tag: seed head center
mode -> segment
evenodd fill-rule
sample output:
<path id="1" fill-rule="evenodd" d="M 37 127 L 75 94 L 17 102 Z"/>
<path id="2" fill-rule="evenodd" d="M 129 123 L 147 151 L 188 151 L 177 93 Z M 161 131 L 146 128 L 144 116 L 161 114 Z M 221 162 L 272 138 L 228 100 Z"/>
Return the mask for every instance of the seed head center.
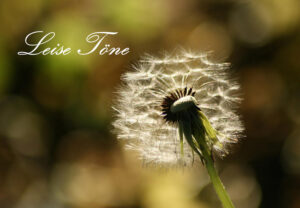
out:
<path id="1" fill-rule="evenodd" d="M 189 109 L 191 107 L 196 105 L 196 100 L 193 96 L 189 95 L 187 96 L 185 96 L 180 98 L 174 102 L 171 106 L 170 111 L 173 113 L 177 113 L 181 111 Z"/>
<path id="2" fill-rule="evenodd" d="M 165 120 L 165 121 L 174 123 L 177 122 L 182 119 L 182 116 L 184 116 L 185 112 L 189 114 L 192 113 L 196 112 L 201 109 L 197 106 L 197 102 L 195 98 L 195 93 L 197 93 L 191 89 L 193 88 L 189 88 L 185 87 L 186 88 L 177 89 L 168 93 L 164 98 L 161 105 L 162 115 Z"/>

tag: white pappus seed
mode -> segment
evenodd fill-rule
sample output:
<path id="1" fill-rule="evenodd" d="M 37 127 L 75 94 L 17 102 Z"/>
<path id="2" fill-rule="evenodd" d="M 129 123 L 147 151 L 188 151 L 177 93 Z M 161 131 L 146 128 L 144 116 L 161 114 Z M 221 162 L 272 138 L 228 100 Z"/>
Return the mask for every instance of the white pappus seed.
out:
<path id="1" fill-rule="evenodd" d="M 219 142 L 210 144 L 212 151 L 221 156 L 227 153 L 227 144 L 233 143 L 237 142 L 242 135 L 244 128 L 239 115 L 237 114 L 236 109 L 241 100 L 239 96 L 239 84 L 235 80 L 231 78 L 228 72 L 228 63 L 215 63 L 210 61 L 206 54 L 194 54 L 181 51 L 177 54 L 173 55 L 167 55 L 160 59 L 151 57 L 147 57 L 141 60 L 134 68 L 134 70 L 127 72 L 122 76 L 123 84 L 118 90 L 114 107 L 116 111 L 116 118 L 113 124 L 117 137 L 126 141 L 126 148 L 137 151 L 146 164 L 152 164 L 165 166 L 188 165 L 192 165 L 193 161 L 193 153 L 190 147 L 185 140 L 183 145 L 184 155 L 181 155 L 180 138 L 178 131 L 178 126 L 174 114 L 195 104 L 205 115 L 214 129 L 218 131 L 217 140 Z"/>

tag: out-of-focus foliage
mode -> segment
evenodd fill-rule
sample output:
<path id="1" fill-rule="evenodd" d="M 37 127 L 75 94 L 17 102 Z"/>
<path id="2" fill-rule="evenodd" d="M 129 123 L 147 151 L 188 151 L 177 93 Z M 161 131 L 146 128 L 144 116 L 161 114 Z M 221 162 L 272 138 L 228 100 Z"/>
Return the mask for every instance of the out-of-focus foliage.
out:
<path id="1" fill-rule="evenodd" d="M 124 152 L 111 132 L 112 111 L 111 106 L 121 73 L 125 71 L 131 63 L 146 52 L 156 53 L 173 50 L 179 46 L 199 51 L 212 51 L 211 58 L 220 61 L 228 60 L 232 63 L 233 72 L 240 79 L 244 100 L 241 111 L 246 127 L 246 138 L 240 144 L 233 147 L 233 154 L 218 164 L 222 178 L 236 206 L 245 208 L 272 207 L 296 208 L 300 206 L 300 93 L 300 0 L 254 0 L 250 1 L 230 0 L 142 0 L 123 1 L 95 0 L 78 1 L 74 0 L 26 0 L 0 0 L 0 207 L 14 208 L 111 207 L 179 208 L 210 207 L 221 207 L 201 165 L 189 170 L 162 171 L 143 168 L 136 156 Z M 65 56 L 18 56 L 17 51 L 31 49 L 25 46 L 24 39 L 27 34 L 36 30 L 55 31 L 57 36 L 46 46 L 53 47 L 58 43 L 73 49 L 89 49 L 93 46 L 85 42 L 86 35 L 98 31 L 113 31 L 119 34 L 107 39 L 103 44 L 110 44 L 115 47 L 130 47 L 130 53 L 125 56 L 101 56 L 96 53 L 86 56 L 72 54 Z"/>

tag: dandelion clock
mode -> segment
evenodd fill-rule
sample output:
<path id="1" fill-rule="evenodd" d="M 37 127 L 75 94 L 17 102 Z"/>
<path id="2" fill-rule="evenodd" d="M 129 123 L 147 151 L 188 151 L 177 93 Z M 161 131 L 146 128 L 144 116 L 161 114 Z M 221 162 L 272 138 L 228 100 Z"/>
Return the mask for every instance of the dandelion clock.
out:
<path id="1" fill-rule="evenodd" d="M 228 145 L 237 142 L 242 135 L 243 127 L 236 110 L 241 100 L 239 96 L 239 85 L 228 73 L 229 64 L 225 63 L 217 63 L 211 62 L 206 54 L 195 54 L 182 51 L 175 55 L 166 56 L 161 59 L 154 58 L 149 56 L 141 60 L 133 69 L 122 76 L 123 83 L 118 92 L 116 103 L 114 107 L 117 117 L 113 124 L 118 138 L 126 141 L 126 148 L 137 151 L 142 159 L 146 164 L 166 167 L 191 166 L 194 162 L 201 161 L 206 168 L 218 196 L 224 207 L 234 207 L 218 175 L 214 165 L 214 157 L 222 157 L 228 154 Z"/>

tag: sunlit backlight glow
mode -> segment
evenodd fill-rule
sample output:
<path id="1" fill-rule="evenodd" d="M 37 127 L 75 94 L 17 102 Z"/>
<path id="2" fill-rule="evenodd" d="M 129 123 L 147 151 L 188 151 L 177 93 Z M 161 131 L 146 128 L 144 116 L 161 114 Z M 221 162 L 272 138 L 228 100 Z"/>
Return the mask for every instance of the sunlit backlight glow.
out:
<path id="1" fill-rule="evenodd" d="M 186 113 L 201 112 L 201 115 L 205 116 L 213 128 L 217 133 L 216 141 L 210 143 L 210 149 L 216 155 L 222 157 L 228 153 L 228 144 L 235 143 L 242 135 L 244 128 L 236 111 L 237 106 L 241 100 L 239 96 L 239 84 L 229 76 L 228 71 L 229 64 L 225 63 L 214 63 L 210 61 L 207 54 L 196 54 L 180 51 L 179 55 L 166 55 L 161 59 L 148 56 L 143 59 L 135 66 L 133 71 L 129 71 L 122 76 L 123 84 L 118 90 L 115 108 L 117 117 L 113 124 L 117 135 L 119 139 L 126 140 L 126 148 L 137 151 L 146 164 L 152 164 L 162 166 L 185 166 L 192 165 L 194 161 L 200 159 L 193 156 L 193 151 L 184 139 L 182 147 L 184 154 L 181 154 L 180 138 L 178 130 L 178 122 Z"/>

